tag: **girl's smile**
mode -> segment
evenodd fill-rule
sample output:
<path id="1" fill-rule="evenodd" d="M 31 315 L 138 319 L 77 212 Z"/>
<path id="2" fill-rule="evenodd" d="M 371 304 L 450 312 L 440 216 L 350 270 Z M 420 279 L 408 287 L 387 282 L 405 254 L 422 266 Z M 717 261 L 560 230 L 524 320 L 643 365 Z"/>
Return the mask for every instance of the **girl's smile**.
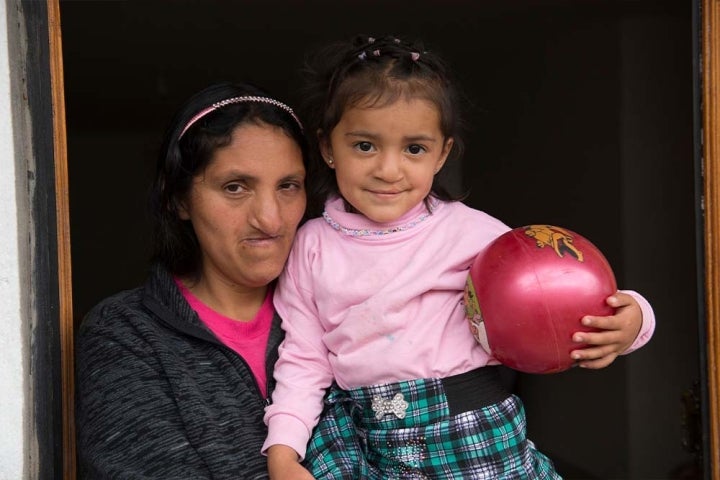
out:
<path id="1" fill-rule="evenodd" d="M 412 98 L 398 100 L 391 104 L 380 107 L 353 107 L 346 110 L 339 122 L 322 144 L 323 155 L 330 167 L 335 169 L 338 187 L 345 200 L 366 217 L 378 223 L 390 222 L 399 218 L 425 199 L 430 192 L 434 176 L 443 165 L 452 146 L 453 140 L 444 138 L 440 129 L 440 117 L 436 107 L 427 100 Z"/>

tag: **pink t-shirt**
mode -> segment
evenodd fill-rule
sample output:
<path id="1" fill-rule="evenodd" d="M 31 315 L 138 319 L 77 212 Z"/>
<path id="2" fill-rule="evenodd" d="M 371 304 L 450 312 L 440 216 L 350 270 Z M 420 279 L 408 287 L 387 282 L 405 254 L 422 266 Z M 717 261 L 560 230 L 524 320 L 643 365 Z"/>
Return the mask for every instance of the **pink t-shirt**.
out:
<path id="1" fill-rule="evenodd" d="M 261 393 L 265 396 L 267 395 L 267 383 L 265 363 L 266 348 L 274 312 L 272 302 L 273 290 L 269 287 L 266 297 L 261 307 L 253 319 L 249 321 L 238 321 L 223 315 L 212 309 L 201 301 L 176 278 L 175 280 L 182 294 L 191 307 L 198 315 L 200 319 L 216 336 L 222 343 L 240 355 L 246 362 L 255 376 Z"/>

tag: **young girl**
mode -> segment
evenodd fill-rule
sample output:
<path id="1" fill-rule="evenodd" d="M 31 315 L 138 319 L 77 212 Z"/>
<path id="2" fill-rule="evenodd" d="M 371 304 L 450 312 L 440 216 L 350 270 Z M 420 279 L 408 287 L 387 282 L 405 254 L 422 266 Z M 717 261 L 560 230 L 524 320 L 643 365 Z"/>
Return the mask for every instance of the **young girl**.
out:
<path id="1" fill-rule="evenodd" d="M 510 229 L 505 224 L 452 198 L 437 183 L 436 175 L 460 146 L 458 97 L 443 62 L 431 53 L 393 38 L 365 38 L 321 51 L 306 101 L 320 110 L 306 117 L 309 132 L 317 132 L 317 159 L 309 174 L 310 188 L 325 202 L 322 217 L 309 221 L 299 231 L 273 300 L 287 332 L 274 373 L 278 384 L 264 418 L 270 429 L 265 445 L 271 478 L 385 479 L 390 478 L 487 479 L 510 478 L 559 479 L 550 460 L 527 439 L 524 413 L 521 401 L 501 388 L 494 361 L 475 341 L 469 331 L 462 300 L 468 270 L 474 258 L 488 243 Z M 600 368 L 649 341 L 655 324 L 651 307 L 635 292 L 617 293 L 607 300 L 617 313 L 609 317 L 585 317 L 582 323 L 605 330 L 599 333 L 576 333 L 574 340 L 591 346 L 571 353 L 581 367 Z"/>

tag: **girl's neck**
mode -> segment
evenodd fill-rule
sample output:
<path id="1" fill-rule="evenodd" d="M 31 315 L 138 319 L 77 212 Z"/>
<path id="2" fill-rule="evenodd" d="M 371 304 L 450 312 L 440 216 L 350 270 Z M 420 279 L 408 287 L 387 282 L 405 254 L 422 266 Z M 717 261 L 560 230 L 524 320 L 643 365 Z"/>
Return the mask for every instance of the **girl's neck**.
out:
<path id="1" fill-rule="evenodd" d="M 432 212 L 437 201 L 433 193 L 432 192 L 426 196 L 423 202 L 428 211 Z M 349 213 L 362 214 L 362 212 L 358 211 L 354 206 L 347 201 L 344 197 L 340 196 L 342 200 L 345 211 Z"/>
<path id="2" fill-rule="evenodd" d="M 378 223 L 368 218 L 361 213 L 347 211 L 344 199 L 336 197 L 328 202 L 322 216 L 331 227 L 346 236 L 371 238 L 376 237 L 384 237 L 410 230 L 421 224 L 439 208 L 441 202 L 433 198 L 429 198 L 430 206 L 428 207 L 425 201 L 418 204 L 399 218 L 389 222 Z"/>

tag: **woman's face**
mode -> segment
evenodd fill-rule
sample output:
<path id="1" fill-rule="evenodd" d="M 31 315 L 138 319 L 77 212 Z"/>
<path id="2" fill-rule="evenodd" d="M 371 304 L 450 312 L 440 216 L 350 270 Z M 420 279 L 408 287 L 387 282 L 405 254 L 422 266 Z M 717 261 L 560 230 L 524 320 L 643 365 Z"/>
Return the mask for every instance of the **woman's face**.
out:
<path id="1" fill-rule="evenodd" d="M 201 247 L 203 260 L 202 275 L 205 280 L 219 280 L 236 288 L 254 289 L 265 286 L 279 275 L 285 263 L 299 223 L 304 213 L 306 202 L 304 186 L 305 171 L 300 147 L 280 128 L 263 124 L 246 124 L 235 128 L 230 145 L 217 149 L 207 167 L 194 178 L 191 189 L 181 208 L 181 218 L 191 221 Z"/>

